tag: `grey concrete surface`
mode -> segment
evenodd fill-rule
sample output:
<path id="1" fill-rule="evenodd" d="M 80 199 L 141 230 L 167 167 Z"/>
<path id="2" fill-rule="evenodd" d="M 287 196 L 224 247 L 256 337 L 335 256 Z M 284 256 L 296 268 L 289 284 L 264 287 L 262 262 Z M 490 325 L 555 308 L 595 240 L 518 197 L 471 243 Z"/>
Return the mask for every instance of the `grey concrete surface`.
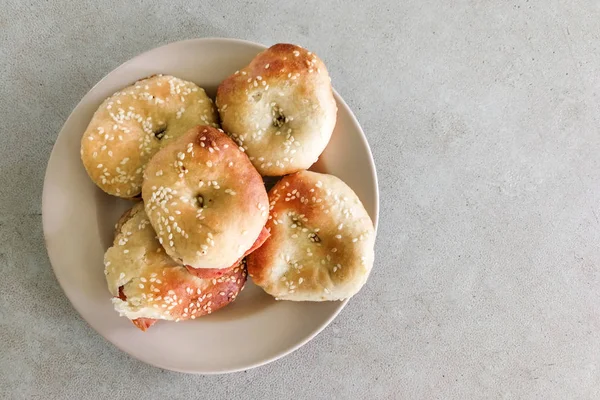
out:
<path id="1" fill-rule="evenodd" d="M 156 398 L 251 399 L 600 399 L 600 9 L 597 1 L 383 1 L 379 2 L 306 0 L 298 3 L 251 1 L 59 1 L 7 0 L 0 1 L 0 272 L 0 398 L 152 399 Z M 122 62 L 143 51 L 175 40 L 209 36 L 237 37 L 268 44 L 283 41 L 299 43 L 321 55 L 329 67 L 335 87 L 348 102 L 367 133 L 377 165 L 381 192 L 381 216 L 374 273 L 365 288 L 320 336 L 296 352 L 265 367 L 231 375 L 206 377 L 166 372 L 141 363 L 116 349 L 91 329 L 72 308 L 56 282 L 44 249 L 40 212 L 42 184 L 47 160 L 58 132 L 71 110 L 96 81 Z"/>

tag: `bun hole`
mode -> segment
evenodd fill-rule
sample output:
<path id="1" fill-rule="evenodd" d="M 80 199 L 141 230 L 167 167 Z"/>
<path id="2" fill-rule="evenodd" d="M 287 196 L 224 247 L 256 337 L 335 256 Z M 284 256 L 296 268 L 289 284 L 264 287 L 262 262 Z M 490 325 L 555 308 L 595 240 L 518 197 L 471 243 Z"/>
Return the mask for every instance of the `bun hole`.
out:
<path id="1" fill-rule="evenodd" d="M 262 93 L 261 92 L 257 92 L 252 95 L 253 100 L 256 102 L 260 101 L 262 97 Z"/>
<path id="2" fill-rule="evenodd" d="M 284 111 L 280 108 L 275 106 L 272 110 L 273 120 L 272 122 L 273 126 L 274 126 L 278 128 L 283 126 L 286 121 L 286 118 L 282 111 Z"/>
<path id="3" fill-rule="evenodd" d="M 160 127 L 154 132 L 154 136 L 155 136 L 157 140 L 161 140 L 165 135 L 166 129 L 166 127 Z"/>
<path id="4" fill-rule="evenodd" d="M 204 196 L 199 194 L 196 197 L 197 206 L 201 209 L 204 209 L 208 207 L 213 201 L 212 199 L 208 198 L 204 198 Z"/>

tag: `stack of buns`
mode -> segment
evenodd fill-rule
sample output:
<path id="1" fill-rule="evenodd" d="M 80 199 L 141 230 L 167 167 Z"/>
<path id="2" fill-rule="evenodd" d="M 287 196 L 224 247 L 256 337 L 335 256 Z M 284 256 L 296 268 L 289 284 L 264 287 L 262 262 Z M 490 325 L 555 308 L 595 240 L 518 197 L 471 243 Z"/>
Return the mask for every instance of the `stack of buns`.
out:
<path id="1" fill-rule="evenodd" d="M 343 182 L 334 176 L 307 171 L 327 146 L 335 125 L 337 109 L 328 73 L 322 61 L 314 54 L 296 45 L 277 44 L 257 55 L 248 66 L 225 79 L 218 88 L 215 106 L 203 89 L 192 83 L 170 76 L 157 75 L 137 82 L 105 100 L 94 115 L 82 138 L 81 157 L 90 178 L 106 193 L 136 202 L 117 223 L 113 245 L 106 251 L 104 259 L 106 279 L 115 309 L 144 331 L 160 319 L 175 321 L 194 319 L 232 303 L 243 288 L 248 274 L 267 293 L 280 300 L 305 301 L 344 300 L 356 294 L 367 280 L 373 264 L 375 234 L 373 224 L 356 194 Z M 282 177 L 267 194 L 262 178 L 267 176 Z"/>

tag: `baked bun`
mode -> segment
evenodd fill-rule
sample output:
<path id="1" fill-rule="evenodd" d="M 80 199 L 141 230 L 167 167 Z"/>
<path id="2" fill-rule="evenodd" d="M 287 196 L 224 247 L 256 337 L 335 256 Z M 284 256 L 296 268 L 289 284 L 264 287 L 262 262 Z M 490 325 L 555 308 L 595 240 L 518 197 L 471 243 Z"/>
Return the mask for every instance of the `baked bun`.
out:
<path id="1" fill-rule="evenodd" d="M 136 197 L 141 191 L 143 172 L 148 160 L 161 148 L 179 137 L 192 127 L 201 124 L 217 126 L 217 115 L 211 100 L 202 88 L 193 83 L 170 76 L 158 75 L 139 81 L 133 85 L 125 88 L 105 100 L 95 113 L 82 138 L 81 145 L 81 157 L 86 170 L 92 181 L 108 194 L 126 198 Z"/>
<path id="2" fill-rule="evenodd" d="M 256 56 L 248 66 L 225 79 L 218 88 L 216 102 L 224 130 L 244 148 L 257 170 L 264 176 L 280 176 L 308 168 L 315 162 L 328 144 L 336 122 L 337 107 L 333 95 L 329 75 L 323 62 L 314 54 L 298 46 L 289 44 L 276 44 Z"/>
<path id="3" fill-rule="evenodd" d="M 262 179 L 247 157 L 229 137 L 220 130 L 207 126 L 199 126 L 193 128 L 182 137 L 160 150 L 147 165 L 143 186 L 142 195 L 148 217 L 168 255 L 183 264 L 196 268 L 220 269 L 230 267 L 251 248 L 259 236 L 268 218 L 268 197 Z"/>
<path id="4" fill-rule="evenodd" d="M 186 269 L 167 256 L 158 242 L 145 212 L 143 204 L 139 202 L 130 210 L 126 212 L 120 222 L 120 228 L 114 239 L 113 246 L 108 249 L 104 257 L 106 279 L 110 293 L 114 296 L 112 300 L 116 311 L 133 321 L 143 331 L 159 319 L 176 321 L 192 319 L 211 313 L 233 301 L 242 289 L 246 280 L 245 268 L 242 263 L 216 279 L 201 279 L 189 273 Z"/>
<path id="5" fill-rule="evenodd" d="M 372 222 L 356 194 L 343 181 L 331 175 L 302 171 L 281 179 L 269 192 L 270 216 L 267 225 L 271 235 L 265 244 L 247 257 L 248 272 L 254 282 L 271 295 L 281 300 L 310 301 L 343 300 L 357 293 L 367 280 L 373 264 L 375 231 Z"/>

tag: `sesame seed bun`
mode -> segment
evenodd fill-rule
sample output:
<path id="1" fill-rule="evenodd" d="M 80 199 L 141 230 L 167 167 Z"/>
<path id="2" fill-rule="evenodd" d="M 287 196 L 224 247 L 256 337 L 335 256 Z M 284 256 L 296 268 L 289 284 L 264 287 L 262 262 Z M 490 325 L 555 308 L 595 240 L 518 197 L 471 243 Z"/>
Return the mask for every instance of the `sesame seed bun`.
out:
<path id="1" fill-rule="evenodd" d="M 218 88 L 216 102 L 221 119 L 223 129 L 245 149 L 253 164 L 262 176 L 280 176 L 308 168 L 315 162 L 328 144 L 336 122 L 337 107 L 333 95 L 329 75 L 323 62 L 314 54 L 298 46 L 290 44 L 277 44 L 256 56 L 248 66 L 225 79 Z"/>
<path id="2" fill-rule="evenodd" d="M 217 115 L 211 100 L 203 89 L 192 83 L 170 76 L 157 75 L 146 79 L 143 79 L 111 96 L 100 105 L 83 135 L 81 143 L 81 157 L 87 173 L 96 185 L 109 194 L 125 198 L 136 197 L 141 191 L 143 172 L 148 161 L 158 150 L 187 132 L 191 127 L 201 124 L 217 126 Z"/>
<path id="3" fill-rule="evenodd" d="M 331 175 L 303 171 L 282 178 L 269 192 L 270 216 L 266 226 L 271 235 L 265 244 L 247 257 L 248 271 L 254 282 L 271 295 L 281 300 L 312 301 L 343 300 L 356 294 L 366 282 L 373 265 L 375 232 L 372 221 L 355 193 L 341 180 Z"/>
<path id="4" fill-rule="evenodd" d="M 192 129 L 182 137 L 160 150 L 147 165 L 142 192 L 147 214 L 165 251 L 178 262 L 196 268 L 221 269 L 230 267 L 251 248 L 259 236 L 268 218 L 268 197 L 262 179 L 243 151 L 223 132 L 209 126 L 199 126 Z"/>
<path id="5" fill-rule="evenodd" d="M 189 273 L 185 267 L 177 263 L 166 254 L 155 237 L 155 233 L 145 212 L 143 204 L 139 202 L 123 216 L 112 247 L 107 250 L 104 257 L 106 279 L 115 309 L 122 315 L 132 320 L 138 328 L 145 330 L 159 319 L 175 321 L 193 319 L 211 313 L 233 301 L 242 289 L 246 280 L 245 266 L 241 263 L 217 279 L 202 279 Z"/>

